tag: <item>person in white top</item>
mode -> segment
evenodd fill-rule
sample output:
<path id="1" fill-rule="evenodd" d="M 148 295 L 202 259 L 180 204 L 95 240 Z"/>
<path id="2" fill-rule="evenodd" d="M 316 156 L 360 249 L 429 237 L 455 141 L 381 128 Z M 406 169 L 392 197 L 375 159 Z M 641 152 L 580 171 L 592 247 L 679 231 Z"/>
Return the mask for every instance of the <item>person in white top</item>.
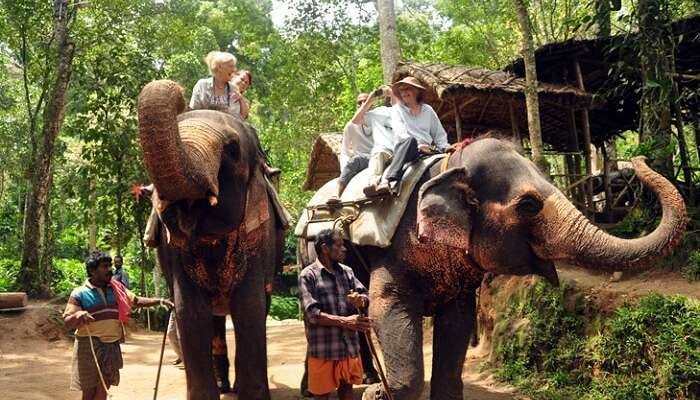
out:
<path id="1" fill-rule="evenodd" d="M 386 172 L 386 178 L 377 188 L 377 194 L 381 195 L 397 189 L 403 174 L 402 168 L 405 164 L 416 160 L 420 155 L 441 152 L 449 152 L 453 150 L 447 139 L 447 134 L 434 110 L 427 104 L 423 102 L 426 90 L 419 80 L 409 76 L 391 85 L 396 98 L 391 110 L 391 123 L 396 142 L 392 161 Z"/>
<path id="2" fill-rule="evenodd" d="M 341 196 L 351 179 L 358 173 L 369 166 L 373 176 L 381 177 L 384 169 L 385 160 L 393 148 L 393 135 L 391 131 L 391 109 L 383 105 L 370 110 L 376 101 L 383 96 L 391 99 L 391 89 L 386 87 L 381 89 L 381 94 L 376 91 L 371 94 L 363 93 L 357 96 L 356 101 L 357 110 L 354 116 L 346 125 L 344 130 L 340 156 L 341 175 L 338 181 L 338 189 L 337 196 L 333 196 L 327 201 L 330 205 L 339 203 Z"/>

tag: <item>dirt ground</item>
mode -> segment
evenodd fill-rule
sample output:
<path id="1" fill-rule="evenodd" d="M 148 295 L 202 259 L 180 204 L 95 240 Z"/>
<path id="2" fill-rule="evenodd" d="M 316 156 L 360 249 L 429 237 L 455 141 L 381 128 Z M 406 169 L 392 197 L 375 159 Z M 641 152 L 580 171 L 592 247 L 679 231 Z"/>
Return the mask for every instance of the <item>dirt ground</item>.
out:
<path id="1" fill-rule="evenodd" d="M 73 342 L 62 339 L 63 335 L 52 320 L 60 316 L 60 306 L 33 303 L 31 309 L 20 314 L 0 314 L 0 397 L 4 400 L 66 400 L 79 398 L 79 394 L 68 390 Z M 611 310 L 626 299 L 657 292 L 669 295 L 680 294 L 700 300 L 700 282 L 690 283 L 678 274 L 659 271 L 624 276 L 619 282 L 610 282 L 611 273 L 594 273 L 582 269 L 559 265 L 558 270 L 562 281 L 570 281 L 601 298 L 610 298 Z M 299 394 L 299 382 L 303 369 L 305 342 L 302 323 L 296 321 L 269 321 L 267 334 L 269 367 L 268 372 L 273 400 L 303 399 Z M 122 371 L 122 384 L 111 391 L 113 400 L 139 400 L 152 398 L 162 334 L 141 331 L 133 334 L 123 347 L 125 367 Z M 463 376 L 465 399 L 493 400 L 524 399 L 511 388 L 495 382 L 489 374 L 479 372 L 480 359 L 474 356 L 477 350 L 470 349 Z M 175 354 L 167 347 L 158 398 L 162 400 L 184 399 L 185 387 L 184 370 L 169 364 Z M 430 375 L 430 368 L 432 336 L 427 328 L 424 346 L 427 380 Z M 233 332 L 229 327 L 229 350 L 233 355 Z M 426 390 L 422 398 L 428 400 L 429 386 L 426 382 Z M 355 398 L 360 399 L 362 388 L 357 388 Z M 237 399 L 232 394 L 221 399 Z"/>
<path id="2" fill-rule="evenodd" d="M 50 341 L 23 328 L 13 330 L 10 336 L 8 327 L 14 322 L 16 327 L 32 324 L 28 323 L 16 324 L 21 319 L 39 319 L 31 315 L 20 317 L 0 314 L 0 386 L 3 400 L 58 400 L 79 399 L 79 393 L 68 391 L 72 349 L 72 342 L 65 340 Z M 305 349 L 303 326 L 300 322 L 280 323 L 271 320 L 267 335 L 268 345 L 268 374 L 273 400 L 303 399 L 299 394 L 299 381 L 302 374 Z M 116 400 L 131 400 L 152 399 L 162 335 L 158 333 L 139 332 L 133 334 L 122 347 L 125 365 L 121 373 L 121 384 L 111 390 L 112 398 Z M 465 389 L 465 399 L 495 400 L 518 399 L 511 388 L 496 383 L 489 375 L 478 373 L 480 359 L 468 359 L 464 375 Z M 165 354 L 158 399 L 184 399 L 185 387 L 185 375 L 183 370 L 168 363 L 175 357 L 168 346 Z M 426 376 L 430 377 L 431 339 L 429 334 L 425 344 Z M 229 351 L 233 354 L 233 331 L 229 328 Z M 362 386 L 356 390 L 356 398 L 361 399 Z M 226 395 L 221 399 L 237 399 L 235 395 Z M 428 400 L 428 388 L 422 397 Z"/>

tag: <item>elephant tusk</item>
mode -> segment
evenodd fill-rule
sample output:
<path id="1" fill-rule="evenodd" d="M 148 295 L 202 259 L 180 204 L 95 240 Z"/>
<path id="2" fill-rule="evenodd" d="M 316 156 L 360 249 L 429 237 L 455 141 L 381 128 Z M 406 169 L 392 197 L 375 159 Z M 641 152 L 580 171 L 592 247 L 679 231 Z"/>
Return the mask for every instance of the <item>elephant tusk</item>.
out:
<path id="1" fill-rule="evenodd" d="M 210 206 L 215 207 L 218 205 L 218 199 L 216 196 L 212 195 L 210 195 L 208 199 Z"/>

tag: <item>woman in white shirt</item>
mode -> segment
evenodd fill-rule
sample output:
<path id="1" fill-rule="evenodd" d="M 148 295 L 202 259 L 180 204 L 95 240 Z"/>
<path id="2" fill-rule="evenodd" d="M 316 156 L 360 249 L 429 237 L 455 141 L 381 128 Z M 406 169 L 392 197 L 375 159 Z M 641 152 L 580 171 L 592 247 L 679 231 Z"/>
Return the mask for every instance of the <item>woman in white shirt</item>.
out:
<path id="1" fill-rule="evenodd" d="M 416 78 L 408 76 L 392 85 L 392 92 L 396 98 L 392 107 L 391 124 L 396 143 L 392 160 L 385 174 L 386 178 L 377 188 L 377 194 L 385 194 L 397 189 L 402 177 L 402 168 L 405 164 L 416 160 L 420 155 L 438 152 L 447 152 L 452 149 L 447 139 L 447 134 L 434 110 L 427 104 L 423 102 L 426 90 Z"/>

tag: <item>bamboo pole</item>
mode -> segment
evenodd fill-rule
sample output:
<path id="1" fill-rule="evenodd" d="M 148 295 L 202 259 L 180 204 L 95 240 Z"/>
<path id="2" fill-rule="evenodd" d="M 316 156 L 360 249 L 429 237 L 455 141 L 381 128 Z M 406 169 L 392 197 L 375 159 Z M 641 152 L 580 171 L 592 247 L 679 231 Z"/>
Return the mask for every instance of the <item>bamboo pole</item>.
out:
<path id="1" fill-rule="evenodd" d="M 456 100 L 453 100 L 453 107 L 455 115 L 455 124 L 457 137 L 457 141 L 458 143 L 462 141 L 463 140 L 462 135 L 462 127 L 461 114 L 458 106 Z"/>
<path id="2" fill-rule="evenodd" d="M 582 129 L 585 160 L 585 169 L 586 175 L 592 175 L 591 144 L 591 138 L 590 123 L 588 109 L 585 108 L 581 110 L 582 124 Z M 585 86 L 580 65 L 578 59 L 574 57 L 573 62 L 578 85 L 580 90 L 585 91 Z M 592 188 L 592 180 L 589 180 L 586 185 L 586 200 L 589 207 L 593 207 Z"/>
<path id="3" fill-rule="evenodd" d="M 605 196 L 604 210 L 604 214 L 606 218 L 606 222 L 611 222 L 612 220 L 611 210 L 613 197 L 611 189 L 610 180 L 610 160 L 605 146 L 602 146 L 603 164 L 603 181 Z"/>
<path id="4" fill-rule="evenodd" d="M 510 102 L 509 100 L 509 111 L 511 127 L 512 132 L 514 140 L 519 142 L 520 138 L 520 133 L 515 110 L 512 99 Z"/>
<path id="5" fill-rule="evenodd" d="M 571 180 L 572 182 L 582 177 L 581 164 L 580 148 L 574 109 L 569 109 L 569 118 L 570 142 L 572 149 L 576 154 L 573 155 L 573 176 Z M 585 192 L 578 187 L 572 188 L 572 194 L 579 204 L 580 203 L 585 204 Z"/>
<path id="6" fill-rule="evenodd" d="M 687 143 L 685 137 L 682 111 L 679 102 L 680 97 L 677 84 L 675 81 L 672 86 L 673 97 L 672 95 L 671 105 L 673 112 L 675 115 L 675 123 L 677 132 L 677 136 L 681 161 L 681 166 L 684 176 L 684 180 L 689 189 L 689 200 L 690 204 L 695 204 L 695 199 L 696 195 L 692 177 L 692 172 L 690 169 L 689 156 Z"/>

